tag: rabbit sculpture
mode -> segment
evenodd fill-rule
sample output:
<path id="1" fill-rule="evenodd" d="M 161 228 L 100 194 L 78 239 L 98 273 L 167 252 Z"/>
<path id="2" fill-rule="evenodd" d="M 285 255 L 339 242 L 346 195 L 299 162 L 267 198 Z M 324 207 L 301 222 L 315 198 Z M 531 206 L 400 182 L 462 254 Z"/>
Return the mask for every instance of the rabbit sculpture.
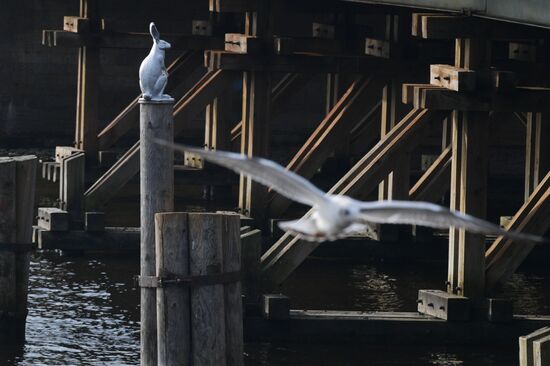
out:
<path id="1" fill-rule="evenodd" d="M 168 73 L 165 64 L 165 50 L 171 48 L 170 43 L 160 39 L 160 34 L 153 22 L 150 22 L 150 33 L 153 38 L 153 45 L 149 54 L 142 62 L 139 71 L 139 81 L 143 99 L 155 101 L 169 100 L 173 99 L 168 95 L 163 93 L 168 80 Z"/>

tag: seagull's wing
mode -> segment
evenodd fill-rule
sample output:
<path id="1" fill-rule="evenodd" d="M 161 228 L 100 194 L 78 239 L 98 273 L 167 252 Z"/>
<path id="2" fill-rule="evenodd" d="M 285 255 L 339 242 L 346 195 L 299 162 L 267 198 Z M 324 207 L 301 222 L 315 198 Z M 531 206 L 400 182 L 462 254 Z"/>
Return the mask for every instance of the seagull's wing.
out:
<path id="1" fill-rule="evenodd" d="M 251 158 L 241 154 L 223 151 L 211 151 L 200 148 L 192 147 L 185 145 L 174 144 L 163 140 L 155 139 L 155 142 L 172 148 L 176 150 L 192 152 L 201 156 L 206 160 L 225 167 L 239 173 L 249 176 L 259 183 L 271 188 L 286 197 L 290 199 L 306 205 L 313 206 L 326 202 L 326 198 L 325 193 L 316 187 L 306 179 L 286 169 L 274 162 L 266 159 L 255 157 Z"/>
<path id="2" fill-rule="evenodd" d="M 361 202 L 356 201 L 359 206 L 359 219 L 371 222 L 378 223 L 419 225 L 442 229 L 452 227 L 463 229 L 474 233 L 500 235 L 508 237 L 516 240 L 536 242 L 546 242 L 547 240 L 539 236 L 510 231 L 505 230 L 494 224 L 467 214 L 450 210 L 441 206 L 425 202 L 395 201 Z"/>

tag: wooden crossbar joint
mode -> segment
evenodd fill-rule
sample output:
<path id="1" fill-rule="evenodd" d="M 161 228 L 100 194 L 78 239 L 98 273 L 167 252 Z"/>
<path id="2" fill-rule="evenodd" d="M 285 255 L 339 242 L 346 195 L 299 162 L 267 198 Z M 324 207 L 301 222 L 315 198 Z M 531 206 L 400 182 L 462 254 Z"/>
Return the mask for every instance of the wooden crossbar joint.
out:
<path id="1" fill-rule="evenodd" d="M 510 42 L 508 46 L 508 55 L 509 59 L 514 60 L 528 62 L 536 62 L 537 49 L 536 45 L 526 43 Z"/>
<path id="2" fill-rule="evenodd" d="M 204 36 L 212 36 L 213 32 L 213 29 L 212 22 L 207 20 L 192 20 L 192 33 L 193 35 Z"/>
<path id="3" fill-rule="evenodd" d="M 319 23 L 314 22 L 313 24 L 312 22 L 312 36 L 315 38 L 334 39 L 335 37 L 335 26 L 327 24 Z"/>
<path id="4" fill-rule="evenodd" d="M 390 56 L 391 47 L 389 41 L 371 38 L 365 38 L 365 54 L 371 56 L 384 58 L 389 60 Z"/>
<path id="5" fill-rule="evenodd" d="M 77 16 L 64 16 L 63 25 L 63 30 L 68 32 L 77 33 L 88 33 L 90 30 L 90 23 L 88 18 L 81 17 Z"/>
<path id="6" fill-rule="evenodd" d="M 254 55 L 260 53 L 262 48 L 261 41 L 258 37 L 252 36 L 248 36 L 244 34 L 232 33 L 225 33 L 225 51 L 234 52 L 244 54 L 249 54 Z"/>
<path id="7" fill-rule="evenodd" d="M 476 90 L 476 72 L 471 70 L 448 65 L 430 65 L 430 81 L 431 85 L 440 86 L 450 90 L 464 92 L 462 91 L 468 92 Z"/>

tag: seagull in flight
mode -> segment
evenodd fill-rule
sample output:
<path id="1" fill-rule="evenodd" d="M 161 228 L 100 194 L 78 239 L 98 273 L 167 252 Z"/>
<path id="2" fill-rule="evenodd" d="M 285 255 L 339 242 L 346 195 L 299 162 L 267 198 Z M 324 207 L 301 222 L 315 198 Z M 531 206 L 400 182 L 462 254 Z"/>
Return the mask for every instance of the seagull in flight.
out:
<path id="1" fill-rule="evenodd" d="M 279 227 L 283 230 L 309 241 L 331 241 L 343 238 L 372 226 L 369 224 L 403 224 L 418 225 L 441 229 L 453 227 L 474 233 L 504 236 L 514 240 L 540 243 L 548 241 L 539 236 L 504 230 L 498 226 L 484 220 L 431 203 L 393 200 L 365 202 L 354 199 L 348 196 L 327 194 L 306 179 L 270 160 L 257 157 L 249 157 L 237 153 L 222 151 L 211 151 L 201 148 L 171 143 L 163 140 L 155 139 L 155 142 L 182 152 L 187 151 L 201 156 L 206 160 L 247 176 L 261 184 L 271 188 L 289 199 L 312 207 L 312 213 L 297 220 L 280 222 Z"/>

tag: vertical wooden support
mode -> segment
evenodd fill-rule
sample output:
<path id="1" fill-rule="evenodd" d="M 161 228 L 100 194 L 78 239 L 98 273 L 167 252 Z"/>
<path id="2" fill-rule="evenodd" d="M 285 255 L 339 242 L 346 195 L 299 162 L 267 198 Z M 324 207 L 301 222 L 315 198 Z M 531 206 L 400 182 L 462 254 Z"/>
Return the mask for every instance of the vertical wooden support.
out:
<path id="1" fill-rule="evenodd" d="M 241 153 L 250 156 L 268 156 L 270 139 L 269 138 L 271 94 L 271 78 L 267 72 L 255 71 L 245 71 L 243 75 Z M 242 213 L 248 216 L 253 217 L 261 221 L 265 213 L 267 189 L 242 175 L 240 179 L 239 202 L 239 207 Z M 246 34 L 261 37 L 265 36 L 267 29 L 268 14 L 267 9 L 263 9 L 266 2 L 262 1 L 259 12 L 246 12 Z"/>
<path id="2" fill-rule="evenodd" d="M 141 259 L 140 276 L 154 276 L 156 272 L 155 255 L 154 214 L 160 212 L 169 212 L 173 210 L 174 187 L 173 166 L 173 152 L 168 148 L 153 142 L 154 138 L 173 142 L 173 101 L 146 101 L 140 98 L 140 185 L 141 207 L 141 236 L 140 253 Z M 157 365 L 157 341 L 156 292 L 154 288 L 144 288 L 141 291 L 141 366 Z"/>
<path id="3" fill-rule="evenodd" d="M 61 208 L 69 213 L 70 221 L 73 226 L 79 226 L 83 221 L 85 180 L 85 154 L 81 152 L 61 158 L 61 178 L 60 185 L 61 191 L 60 204 Z"/>
<path id="4" fill-rule="evenodd" d="M 538 353 L 535 352 L 535 342 L 546 340 L 545 344 L 550 344 L 550 327 L 544 327 L 533 332 L 525 336 L 519 337 L 519 366 L 533 366 L 538 365 L 542 366 L 548 363 L 540 363 L 541 359 L 538 355 L 541 355 L 541 350 L 540 343 L 537 345 L 539 349 Z M 546 361 L 548 362 L 548 358 Z M 539 362 L 537 365 L 537 361 Z"/>
<path id="5" fill-rule="evenodd" d="M 399 80 L 393 79 L 384 87 L 382 95 L 381 124 L 380 132 L 382 140 L 386 136 L 389 131 L 398 123 L 405 114 L 405 107 L 401 102 L 402 98 L 401 95 L 402 89 Z M 383 200 L 387 199 L 389 200 L 408 199 L 409 188 L 410 184 L 410 156 L 408 152 L 403 154 L 396 165 L 396 168 L 389 174 L 388 178 L 381 182 L 379 186 L 379 199 Z M 411 29 L 403 24 L 404 17 L 400 17 L 396 15 L 386 15 L 386 40 L 392 42 L 396 42 L 404 36 L 404 30 Z"/>
<path id="6" fill-rule="evenodd" d="M 248 232 L 241 235 L 242 262 L 242 266 L 245 300 L 246 304 L 258 304 L 260 293 L 260 265 L 262 250 L 262 236 L 261 231 L 256 229 Z"/>
<path id="7" fill-rule="evenodd" d="M 32 239 L 32 228 L 35 192 L 37 161 L 35 155 L 11 158 L 0 158 L 0 206 L 2 210 L 0 218 L 0 337 L 3 341 L 21 343 L 25 338 L 25 324 L 27 312 L 27 302 L 30 255 L 28 249 L 24 245 L 30 243 Z"/>
<path id="8" fill-rule="evenodd" d="M 75 147 L 84 150 L 89 161 L 94 162 L 98 160 L 98 123 L 99 115 L 98 111 L 99 105 L 99 83 L 100 61 L 100 52 L 98 47 L 94 45 L 87 45 L 79 48 L 76 120 Z M 97 30 L 99 23 L 98 4 L 98 0 L 80 0 L 80 17 L 88 18 L 92 33 Z"/>
<path id="9" fill-rule="evenodd" d="M 525 200 L 526 202 L 533 191 L 544 177 L 550 168 L 550 130 L 549 121 L 544 119 L 548 117 L 546 114 L 529 112 L 527 115 L 526 138 L 526 153 L 525 176 Z"/>
<path id="10" fill-rule="evenodd" d="M 484 218 L 486 213 L 487 177 L 488 157 L 489 117 L 487 113 L 453 111 L 453 139 L 452 143 L 453 153 L 451 180 L 451 209 L 458 209 L 463 212 L 479 217 Z M 463 230 L 457 231 L 451 228 L 449 243 L 449 257 L 448 288 L 450 292 L 471 298 L 475 303 L 480 304 L 483 299 L 485 291 L 485 253 L 484 236 L 476 234 L 467 233 Z M 479 40 L 463 39 L 456 42 L 455 66 L 473 69 L 478 69 L 487 63 L 489 59 L 489 44 Z"/>
<path id="11" fill-rule="evenodd" d="M 156 292 L 157 302 L 157 319 L 158 365 L 175 366 L 186 366 L 191 365 L 190 296 L 190 288 L 181 286 L 158 287 Z M 156 277 L 189 276 L 189 250 L 187 214 L 183 213 L 156 213 L 155 219 L 156 267 Z"/>

